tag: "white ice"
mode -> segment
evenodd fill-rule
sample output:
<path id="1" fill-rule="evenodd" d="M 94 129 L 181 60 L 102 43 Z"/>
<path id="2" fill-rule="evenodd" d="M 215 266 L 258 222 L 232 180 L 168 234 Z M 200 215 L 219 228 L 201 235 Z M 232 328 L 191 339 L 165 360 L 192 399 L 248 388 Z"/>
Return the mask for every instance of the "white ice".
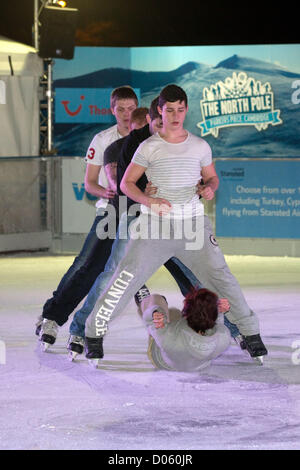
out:
<path id="1" fill-rule="evenodd" d="M 34 334 L 36 318 L 41 312 L 42 306 L 72 261 L 72 257 L 38 256 L 22 256 L 0 257 L 0 378 L 1 411 L 0 416 L 0 449 L 105 449 L 109 450 L 162 449 L 300 449 L 300 258 L 227 257 L 228 263 L 240 282 L 249 305 L 258 313 L 261 326 L 261 334 L 269 351 L 262 366 L 258 366 L 234 344 L 203 373 L 182 373 L 155 370 L 147 357 L 147 335 L 133 301 L 121 316 L 112 323 L 104 344 L 105 355 L 99 370 L 93 370 L 83 355 L 75 362 L 68 361 L 66 346 L 69 322 L 61 328 L 56 344 L 46 353 L 41 352 Z M 171 306 L 182 306 L 182 297 L 163 267 L 149 282 L 152 291 L 165 293 Z"/>

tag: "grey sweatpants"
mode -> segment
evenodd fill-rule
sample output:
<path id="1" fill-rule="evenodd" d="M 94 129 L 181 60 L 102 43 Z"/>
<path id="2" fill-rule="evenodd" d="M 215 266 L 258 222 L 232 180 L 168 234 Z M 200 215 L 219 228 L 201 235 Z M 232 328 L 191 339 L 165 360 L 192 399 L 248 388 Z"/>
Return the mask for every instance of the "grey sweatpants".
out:
<path id="1" fill-rule="evenodd" d="M 103 293 L 96 303 L 86 322 L 85 336 L 94 338 L 104 336 L 107 330 L 109 321 L 123 311 L 134 295 L 147 280 L 171 257 L 176 257 L 200 279 L 204 286 L 216 293 L 219 297 L 228 299 L 231 307 L 226 315 L 231 322 L 237 325 L 241 333 L 245 336 L 259 334 L 259 324 L 257 316 L 248 306 L 236 278 L 232 274 L 214 237 L 209 219 L 204 215 L 204 240 L 202 249 L 185 249 L 190 241 L 183 236 L 178 239 L 174 238 L 168 239 L 131 239 L 128 243 L 126 251 L 114 274 Z M 147 217 L 145 214 L 139 217 Z"/>

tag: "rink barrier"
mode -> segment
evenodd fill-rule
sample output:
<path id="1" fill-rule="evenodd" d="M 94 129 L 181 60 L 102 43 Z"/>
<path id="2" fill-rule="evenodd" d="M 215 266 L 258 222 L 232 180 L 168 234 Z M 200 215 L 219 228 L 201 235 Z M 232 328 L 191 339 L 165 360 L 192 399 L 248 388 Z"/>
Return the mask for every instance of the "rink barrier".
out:
<path id="1" fill-rule="evenodd" d="M 96 214 L 95 204 L 96 198 L 85 191 L 84 184 L 85 164 L 82 157 L 52 156 L 37 156 L 35 157 L 0 157 L 1 168 L 0 180 L 3 196 L 0 202 L 1 229 L 0 238 L 0 252 L 24 250 L 48 250 L 53 253 L 68 254 L 78 253 L 93 222 Z M 235 184 L 234 179 L 241 175 L 233 176 L 233 182 L 222 180 L 215 199 L 211 201 L 204 201 L 205 212 L 210 218 L 220 246 L 225 254 L 276 256 L 300 256 L 300 231 L 297 226 L 292 231 L 290 238 L 270 237 L 237 236 L 223 235 L 222 230 L 222 220 L 219 216 L 220 204 L 225 195 L 228 203 L 228 196 L 221 193 L 228 190 L 229 184 Z M 289 167 L 295 166 L 295 170 L 290 173 L 294 183 L 295 175 L 299 174 L 300 158 L 270 158 L 266 159 L 234 158 L 215 158 L 216 169 L 228 165 L 238 169 L 254 164 L 259 175 L 259 166 L 266 166 L 275 167 L 277 162 L 286 162 Z M 234 224 L 230 220 L 229 227 Z M 300 213 L 300 208 L 295 207 Z"/>

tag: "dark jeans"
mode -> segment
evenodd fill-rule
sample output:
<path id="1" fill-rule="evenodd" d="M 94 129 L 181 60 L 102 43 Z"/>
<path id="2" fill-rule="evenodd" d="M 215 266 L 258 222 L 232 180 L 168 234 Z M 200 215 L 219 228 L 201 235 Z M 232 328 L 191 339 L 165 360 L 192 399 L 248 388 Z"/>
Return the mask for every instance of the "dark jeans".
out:
<path id="1" fill-rule="evenodd" d="M 43 317 L 51 320 L 55 320 L 60 327 L 67 321 L 69 316 L 89 291 L 98 275 L 104 268 L 107 260 L 109 256 L 114 239 L 107 238 L 103 240 L 99 239 L 96 232 L 97 225 L 107 214 L 106 210 L 103 214 L 96 217 L 88 235 L 80 252 L 69 269 L 62 278 L 57 288 L 53 293 L 53 297 L 47 300 L 43 308 Z M 103 229 L 106 230 L 107 226 Z"/>

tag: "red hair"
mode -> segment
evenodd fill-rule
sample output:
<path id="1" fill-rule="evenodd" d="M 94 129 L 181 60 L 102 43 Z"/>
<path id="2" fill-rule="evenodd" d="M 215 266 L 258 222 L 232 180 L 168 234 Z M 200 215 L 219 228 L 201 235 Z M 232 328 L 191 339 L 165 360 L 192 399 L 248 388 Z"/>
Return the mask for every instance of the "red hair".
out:
<path id="1" fill-rule="evenodd" d="M 199 289 L 194 287 L 186 296 L 184 300 L 184 307 L 182 313 L 186 319 L 188 324 L 194 331 L 204 333 L 208 329 L 212 328 L 215 324 L 218 314 L 218 298 L 216 294 L 209 290 L 204 288 Z"/>

